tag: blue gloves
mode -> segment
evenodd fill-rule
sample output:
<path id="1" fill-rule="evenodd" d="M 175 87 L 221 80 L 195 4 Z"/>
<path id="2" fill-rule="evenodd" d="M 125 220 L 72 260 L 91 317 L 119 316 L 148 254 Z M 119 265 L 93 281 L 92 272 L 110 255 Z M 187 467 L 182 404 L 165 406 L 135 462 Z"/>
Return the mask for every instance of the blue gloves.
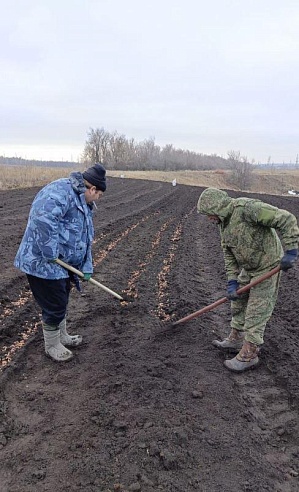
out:
<path id="1" fill-rule="evenodd" d="M 84 277 L 82 277 L 82 280 L 85 281 L 89 281 L 92 275 L 92 273 L 84 273 Z"/>
<path id="2" fill-rule="evenodd" d="M 239 299 L 239 297 L 236 291 L 239 289 L 239 284 L 237 280 L 229 280 L 227 283 L 227 298 L 232 301 L 235 301 Z"/>
<path id="3" fill-rule="evenodd" d="M 297 261 L 298 255 L 298 249 L 294 249 L 290 250 L 287 250 L 281 260 L 280 264 L 281 270 L 286 271 L 291 268 L 294 267 L 295 262 Z"/>

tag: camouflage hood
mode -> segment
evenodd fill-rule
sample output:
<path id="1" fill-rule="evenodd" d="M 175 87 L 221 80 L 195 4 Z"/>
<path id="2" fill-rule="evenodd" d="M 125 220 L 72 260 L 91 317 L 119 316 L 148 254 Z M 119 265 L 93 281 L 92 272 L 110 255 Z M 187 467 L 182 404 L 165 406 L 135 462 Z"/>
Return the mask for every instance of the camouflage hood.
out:
<path id="1" fill-rule="evenodd" d="M 69 177 L 71 184 L 72 187 L 77 194 L 83 194 L 86 190 L 86 188 L 84 182 L 83 176 L 81 172 L 74 172 L 70 173 Z"/>
<path id="2" fill-rule="evenodd" d="M 198 201 L 197 209 L 199 213 L 207 215 L 215 215 L 219 217 L 221 221 L 224 221 L 227 217 L 231 216 L 233 210 L 234 204 L 234 199 L 228 196 L 228 195 L 225 191 L 214 188 L 206 188 L 202 193 Z"/>

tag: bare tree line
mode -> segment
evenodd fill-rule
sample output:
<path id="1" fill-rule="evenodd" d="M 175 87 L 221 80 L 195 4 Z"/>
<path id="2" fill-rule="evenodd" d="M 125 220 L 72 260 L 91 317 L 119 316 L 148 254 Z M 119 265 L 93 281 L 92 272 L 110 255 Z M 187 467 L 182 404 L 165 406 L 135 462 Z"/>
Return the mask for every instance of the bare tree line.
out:
<path id="1" fill-rule="evenodd" d="M 105 163 L 108 169 L 115 170 L 158 170 L 165 171 L 188 170 L 199 170 L 230 169 L 231 173 L 229 179 L 232 184 L 242 190 L 249 189 L 253 170 L 253 165 L 249 163 L 246 157 L 241 156 L 240 152 L 232 151 L 228 151 L 228 159 L 215 155 L 207 155 L 187 150 L 177 149 L 171 144 L 166 145 L 163 147 L 156 145 L 155 139 L 151 137 L 141 142 L 137 142 L 132 138 L 127 140 L 126 136 L 115 131 L 111 133 L 106 131 L 103 127 L 89 130 L 82 157 L 83 164 L 92 164 L 100 161 Z"/>
<path id="2" fill-rule="evenodd" d="M 111 170 L 141 170 L 175 171 L 182 170 L 228 170 L 227 179 L 230 183 L 241 190 L 249 190 L 251 185 L 254 166 L 238 151 L 229 151 L 226 159 L 215 154 L 209 155 L 181 149 L 176 149 L 172 144 L 168 144 L 163 147 L 156 145 L 154 136 L 138 143 L 134 138 L 128 139 L 117 131 L 109 132 L 103 128 L 89 129 L 80 163 L 86 166 L 100 161 L 104 162 L 107 168 Z M 30 165 L 56 167 L 74 167 L 75 163 L 67 162 L 42 161 L 30 160 L 15 157 L 11 158 L 0 156 L 0 164 L 15 165 Z"/>
<path id="3" fill-rule="evenodd" d="M 88 133 L 82 158 L 83 163 L 93 163 L 101 161 L 106 163 L 107 167 L 112 170 L 161 170 L 165 171 L 172 170 L 197 170 L 220 169 L 228 168 L 228 160 L 216 155 L 207 155 L 187 150 L 177 149 L 171 144 L 166 145 L 163 147 L 156 145 L 154 137 L 151 137 L 141 142 L 136 142 L 134 138 L 128 139 L 123 134 L 119 134 L 115 131 L 111 133 L 102 128 L 94 129 L 91 128 Z"/>
<path id="4" fill-rule="evenodd" d="M 45 160 L 27 159 L 19 157 L 8 157 L 0 155 L 0 165 L 13 166 L 31 166 L 42 167 L 61 168 L 65 167 L 66 168 L 74 167 L 74 165 L 78 166 L 78 164 L 70 161 L 62 161 L 64 160 L 59 161 Z"/>

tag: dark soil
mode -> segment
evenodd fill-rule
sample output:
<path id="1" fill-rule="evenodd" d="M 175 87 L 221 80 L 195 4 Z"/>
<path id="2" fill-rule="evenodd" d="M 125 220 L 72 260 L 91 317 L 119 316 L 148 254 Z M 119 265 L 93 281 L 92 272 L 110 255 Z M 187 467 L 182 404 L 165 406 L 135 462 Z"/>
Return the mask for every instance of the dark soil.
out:
<path id="1" fill-rule="evenodd" d="M 279 300 L 267 328 L 260 368 L 240 375 L 228 372 L 223 366 L 224 356 L 211 345 L 212 340 L 229 332 L 229 304 L 225 303 L 209 313 L 173 328 L 171 323 L 225 296 L 225 274 L 217 227 L 195 212 L 201 188 L 150 181 L 110 178 L 108 189 L 95 214 L 96 240 L 94 246 L 95 278 L 115 292 L 132 297 L 133 303 L 123 303 L 92 284 L 84 285 L 83 295 L 72 291 L 68 320 L 69 331 L 84 335 L 84 344 L 75 350 L 71 362 L 58 364 L 45 356 L 40 323 L 40 313 L 28 289 L 25 276 L 13 267 L 13 260 L 25 227 L 30 206 L 38 188 L 0 192 L 0 255 L 2 269 L 0 287 L 0 353 L 2 364 L 0 376 L 0 492 L 65 491 L 103 492 L 126 491 L 159 492 L 232 492 L 249 491 L 290 492 L 299 490 L 299 466 L 298 405 L 299 399 L 298 266 L 282 276 Z M 295 197 L 266 196 L 265 201 L 289 210 L 299 217 L 299 199 Z"/>

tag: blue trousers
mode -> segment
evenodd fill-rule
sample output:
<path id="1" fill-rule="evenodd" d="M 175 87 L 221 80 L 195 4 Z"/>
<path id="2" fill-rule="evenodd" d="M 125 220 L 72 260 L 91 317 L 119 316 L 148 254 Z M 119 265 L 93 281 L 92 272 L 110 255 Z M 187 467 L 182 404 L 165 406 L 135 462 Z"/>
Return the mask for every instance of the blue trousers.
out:
<path id="1" fill-rule="evenodd" d="M 34 298 L 42 311 L 42 319 L 45 324 L 58 327 L 59 323 L 65 318 L 68 304 L 71 287 L 71 282 L 70 278 L 55 280 L 51 280 L 39 278 L 38 277 L 27 274 L 28 282 Z"/>

